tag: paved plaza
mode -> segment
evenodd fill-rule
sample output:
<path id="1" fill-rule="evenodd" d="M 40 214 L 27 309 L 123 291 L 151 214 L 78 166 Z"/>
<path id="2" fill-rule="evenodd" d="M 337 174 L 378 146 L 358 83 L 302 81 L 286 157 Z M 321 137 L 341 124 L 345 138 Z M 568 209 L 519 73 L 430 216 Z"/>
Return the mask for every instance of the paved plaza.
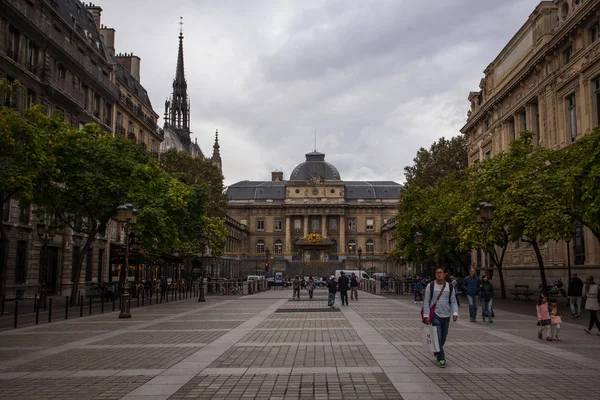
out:
<path id="1" fill-rule="evenodd" d="M 600 376 L 600 337 L 585 335 L 580 325 L 565 322 L 561 334 L 563 342 L 538 341 L 535 320 L 525 315 L 498 310 L 494 324 L 468 322 L 468 310 L 463 304 L 459 321 L 452 324 L 446 349 L 448 368 L 442 369 L 436 366 L 434 357 L 423 353 L 420 337 L 419 305 L 413 304 L 410 298 L 381 297 L 361 292 L 359 301 L 333 311 L 326 307 L 326 290 L 316 290 L 315 300 L 309 301 L 304 290 L 300 301 L 290 301 L 291 290 L 279 290 L 241 297 L 211 296 L 205 304 L 193 299 L 135 309 L 131 320 L 118 320 L 117 312 L 0 332 L 0 399 L 361 399 L 567 399 L 596 398 Z M 534 307 L 534 302 L 527 302 L 523 307 Z"/>

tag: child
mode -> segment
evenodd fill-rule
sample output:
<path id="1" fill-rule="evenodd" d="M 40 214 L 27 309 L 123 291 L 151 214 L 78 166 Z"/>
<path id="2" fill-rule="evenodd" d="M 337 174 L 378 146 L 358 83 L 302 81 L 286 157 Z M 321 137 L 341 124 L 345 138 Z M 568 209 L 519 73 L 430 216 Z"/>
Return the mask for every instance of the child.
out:
<path id="1" fill-rule="evenodd" d="M 551 318 L 548 303 L 547 296 L 541 296 L 537 306 L 536 307 L 537 314 L 539 323 L 540 323 L 540 328 L 538 332 L 538 338 L 543 341 L 543 336 L 542 334 L 544 331 L 547 341 L 552 341 L 552 338 L 550 336 Z"/>
<path id="2" fill-rule="evenodd" d="M 557 341 L 561 341 L 560 337 L 558 336 L 560 328 L 562 322 L 562 318 L 558 310 L 557 303 L 552 301 L 550 315 L 551 319 L 551 338 Z"/>
<path id="3" fill-rule="evenodd" d="M 416 280 L 413 285 L 414 297 L 414 303 L 417 303 L 417 295 L 419 298 L 419 300 L 422 304 L 423 300 L 421 292 L 422 288 L 421 282 L 420 280 Z"/>

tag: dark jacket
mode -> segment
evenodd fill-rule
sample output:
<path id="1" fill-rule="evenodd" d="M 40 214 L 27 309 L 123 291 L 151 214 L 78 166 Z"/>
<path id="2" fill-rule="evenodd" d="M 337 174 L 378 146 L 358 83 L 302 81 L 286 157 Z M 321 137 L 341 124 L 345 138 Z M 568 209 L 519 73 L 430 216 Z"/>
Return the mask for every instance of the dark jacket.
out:
<path id="1" fill-rule="evenodd" d="M 334 279 L 330 279 L 328 283 L 329 293 L 333 293 L 333 294 L 337 293 L 338 286 L 338 282 Z"/>
<path id="2" fill-rule="evenodd" d="M 469 274 L 463 281 L 463 288 L 467 295 L 471 296 L 475 296 L 479 293 L 480 287 L 482 282 L 479 277 L 475 276 L 473 279 Z"/>
<path id="3" fill-rule="evenodd" d="M 348 278 L 346 275 L 341 275 L 338 279 L 338 287 L 340 291 L 347 291 L 349 287 L 349 283 Z"/>
<path id="4" fill-rule="evenodd" d="M 579 277 L 576 277 L 569 280 L 568 287 L 568 296 L 572 296 L 576 297 L 578 296 L 582 296 L 584 283 L 583 282 Z"/>
<path id="5" fill-rule="evenodd" d="M 494 287 L 492 283 L 488 281 L 489 282 L 486 282 L 482 281 L 482 285 L 480 287 L 480 294 L 483 300 L 488 301 L 495 298 Z"/>
<path id="6" fill-rule="evenodd" d="M 358 287 L 359 285 L 358 279 L 355 275 L 354 277 L 351 277 L 350 282 L 350 286 L 353 287 Z"/>

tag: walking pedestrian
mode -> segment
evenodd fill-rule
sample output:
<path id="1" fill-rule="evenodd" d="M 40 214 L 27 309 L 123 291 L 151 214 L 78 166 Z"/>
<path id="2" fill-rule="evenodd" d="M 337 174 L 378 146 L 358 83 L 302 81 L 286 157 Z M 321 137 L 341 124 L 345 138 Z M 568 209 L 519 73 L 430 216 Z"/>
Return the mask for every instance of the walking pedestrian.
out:
<path id="1" fill-rule="evenodd" d="M 482 305 L 482 315 L 484 323 L 486 316 L 492 324 L 493 320 L 492 302 L 495 297 L 494 288 L 493 284 L 489 280 L 489 276 L 484 273 L 482 283 L 480 289 L 480 294 Z"/>
<path id="2" fill-rule="evenodd" d="M 575 271 L 568 283 L 568 290 L 567 294 L 569 298 L 569 302 L 573 318 L 581 318 L 581 310 L 583 289 L 584 285 L 583 281 L 579 277 Z"/>
<path id="3" fill-rule="evenodd" d="M 335 298 L 337 291 L 337 284 L 338 284 L 334 276 L 331 276 L 327 282 L 328 286 L 328 306 L 332 308 L 335 308 Z"/>
<path id="4" fill-rule="evenodd" d="M 463 281 L 463 289 L 467 295 L 469 306 L 470 322 L 476 322 L 478 299 L 478 295 L 480 288 L 481 284 L 481 280 L 476 276 L 476 272 L 475 268 L 470 268 L 470 275 L 466 277 Z"/>
<path id="5" fill-rule="evenodd" d="M 309 276 L 307 284 L 307 288 L 309 295 L 309 299 L 311 299 L 313 298 L 314 286 L 314 281 L 312 276 Z"/>
<path id="6" fill-rule="evenodd" d="M 457 301 L 457 305 L 460 307 L 459 295 L 458 290 L 458 281 L 454 276 L 450 276 L 450 283 L 452 284 L 455 296 Z"/>
<path id="7" fill-rule="evenodd" d="M 350 282 L 351 294 L 351 299 L 354 300 L 358 300 L 358 290 L 359 282 L 358 277 L 354 274 L 356 273 L 352 273 L 351 276 Z"/>
<path id="8" fill-rule="evenodd" d="M 599 294 L 599 290 L 598 285 L 595 284 L 593 276 L 590 275 L 586 280 L 583 295 L 585 299 L 585 309 L 590 312 L 590 318 L 589 322 L 588 327 L 585 331 L 586 333 L 591 334 L 591 331 L 594 325 L 594 323 L 600 332 L 600 322 L 597 314 L 600 309 Z"/>
<path id="9" fill-rule="evenodd" d="M 558 304 L 554 301 L 550 305 L 551 328 L 551 339 L 557 341 L 561 341 L 559 334 L 560 329 L 562 322 L 562 318 L 558 309 Z"/>
<path id="10" fill-rule="evenodd" d="M 296 276 L 293 282 L 293 299 L 298 299 L 299 301 L 300 296 L 301 280 L 299 275 L 296 275 Z"/>
<path id="11" fill-rule="evenodd" d="M 417 278 L 414 283 L 413 285 L 414 299 L 414 303 L 417 303 L 417 297 L 419 298 L 419 302 L 423 303 L 422 292 L 421 294 L 422 289 L 422 285 L 420 279 Z"/>
<path id="12" fill-rule="evenodd" d="M 552 341 L 550 334 L 551 324 L 551 319 L 549 306 L 547 296 L 541 296 L 537 306 L 536 305 L 536 310 L 540 328 L 538 332 L 538 338 L 542 341 L 544 338 L 548 341 Z"/>
<path id="13" fill-rule="evenodd" d="M 458 306 L 454 295 L 452 286 L 445 281 L 445 271 L 443 267 L 438 267 L 435 272 L 435 280 L 430 282 L 425 291 L 425 297 L 423 310 L 424 320 L 425 324 L 431 324 L 436 327 L 440 351 L 435 354 L 440 367 L 444 368 L 446 364 L 444 345 L 446 341 L 449 329 L 450 321 L 450 317 L 456 322 L 458 318 Z M 433 319 L 429 319 L 431 307 L 434 307 Z"/>
<path id="14" fill-rule="evenodd" d="M 348 305 L 348 294 L 347 294 L 349 287 L 349 283 L 348 278 L 343 271 L 340 272 L 340 276 L 338 279 L 338 289 L 340 292 L 340 296 L 342 304 L 343 305 Z"/>

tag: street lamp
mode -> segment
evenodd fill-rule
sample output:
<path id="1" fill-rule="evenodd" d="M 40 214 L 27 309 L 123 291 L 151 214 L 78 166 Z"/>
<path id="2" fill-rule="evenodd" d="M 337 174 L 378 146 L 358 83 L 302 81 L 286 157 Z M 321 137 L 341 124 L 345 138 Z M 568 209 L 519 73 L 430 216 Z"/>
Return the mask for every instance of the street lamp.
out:
<path id="1" fill-rule="evenodd" d="M 423 275 L 423 268 L 421 256 L 421 250 L 424 239 L 424 235 L 420 232 L 416 232 L 415 235 L 415 243 L 417 244 L 417 248 L 419 264 L 419 274 Z"/>
<path id="2" fill-rule="evenodd" d="M 359 271 L 359 279 L 362 279 L 362 249 L 359 245 L 358 249 Z"/>
<path id="3" fill-rule="evenodd" d="M 481 228 L 483 236 L 483 246 L 486 253 L 488 252 L 487 241 L 487 232 L 490 227 L 492 221 L 494 217 L 494 212 L 495 208 L 491 203 L 483 201 L 479 203 L 479 205 L 476 209 L 477 221 Z"/>
<path id="4" fill-rule="evenodd" d="M 200 240 L 201 252 L 201 270 L 199 286 L 199 295 L 198 302 L 204 302 L 206 301 L 205 297 L 204 288 L 204 267 L 203 263 L 204 259 L 204 254 L 206 246 L 206 242 L 205 238 L 201 238 Z"/>
<path id="5" fill-rule="evenodd" d="M 129 266 L 129 255 L 130 247 L 137 248 L 139 244 L 135 239 L 131 231 L 131 227 L 136 223 L 138 212 L 133 206 L 134 205 L 128 203 L 117 207 L 117 214 L 116 218 L 121 224 L 125 231 L 126 237 L 125 257 L 124 266 L 121 270 L 120 277 L 120 281 L 122 285 L 121 296 L 121 306 L 119 318 L 131 318 L 129 299 L 130 296 L 128 292 L 129 288 L 127 277 Z"/>
<path id="6" fill-rule="evenodd" d="M 43 223 L 37 223 L 37 233 L 40 241 L 43 245 L 42 267 L 40 270 L 40 301 L 42 304 L 44 309 L 46 309 L 47 281 L 48 257 L 48 252 L 47 245 L 52 242 L 55 235 L 56 235 L 57 229 L 56 225 L 51 225 L 47 226 Z"/>

